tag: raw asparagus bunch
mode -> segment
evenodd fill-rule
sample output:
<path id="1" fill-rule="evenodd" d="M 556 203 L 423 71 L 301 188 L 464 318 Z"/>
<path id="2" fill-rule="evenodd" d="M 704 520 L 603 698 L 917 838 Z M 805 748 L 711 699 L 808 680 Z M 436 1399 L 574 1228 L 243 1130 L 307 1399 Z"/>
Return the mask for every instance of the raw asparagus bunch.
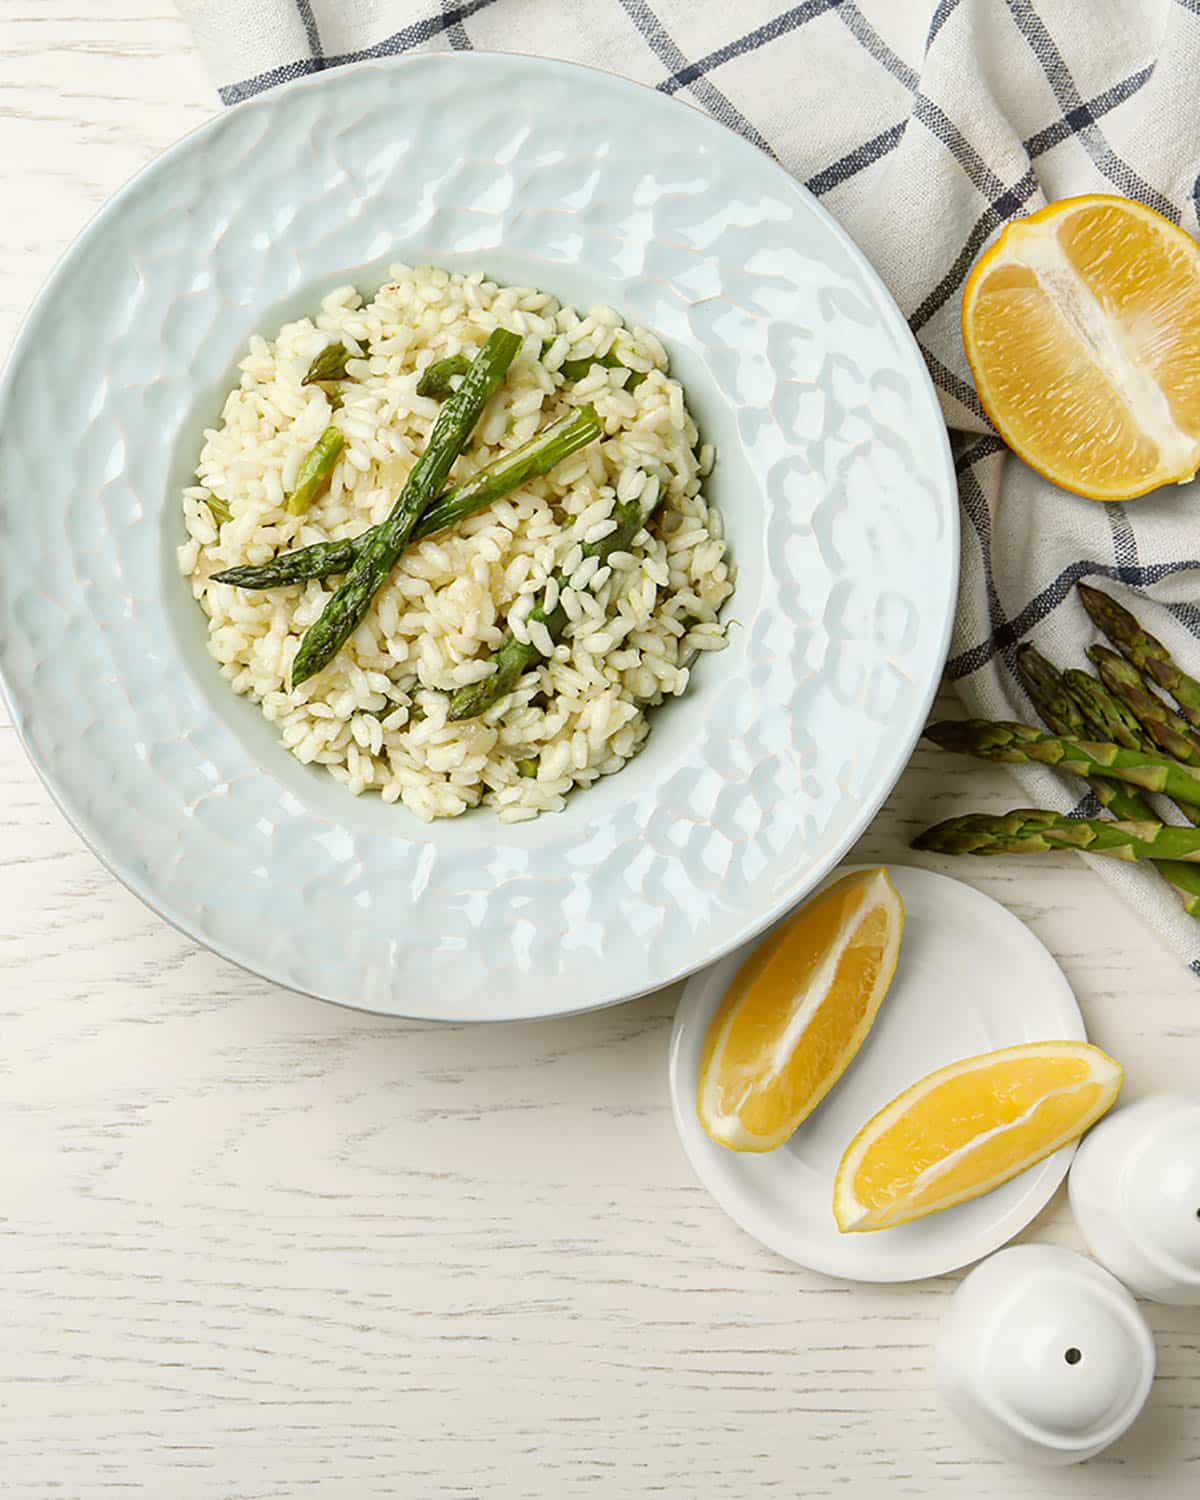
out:
<path id="1" fill-rule="evenodd" d="M 1061 673 L 1031 645 L 1025 644 L 1017 652 L 1018 671 L 1037 710 L 1053 733 L 1080 736 L 1095 732 L 1104 735 L 1103 700 L 1107 695 L 1101 685 L 1082 673 L 1078 674 L 1098 690 L 1096 702 L 1099 713 L 1086 713 L 1077 698 L 1068 691 Z M 1154 810 L 1141 794 L 1131 787 L 1099 777 L 1089 777 L 1087 784 L 1103 807 L 1116 819 L 1137 821 L 1156 820 Z M 1182 862 L 1165 860 L 1159 866 L 1159 872 L 1179 892 L 1189 915 L 1200 917 L 1200 870 Z"/>
<path id="2" fill-rule="evenodd" d="M 601 435 L 602 425 L 593 407 L 585 406 L 540 431 L 530 442 L 494 461 L 458 487 L 444 495 L 424 513 L 413 532 L 411 541 L 420 540 L 460 521 L 515 490 L 530 479 L 547 474 L 563 460 Z M 214 581 L 258 590 L 346 573 L 371 542 L 377 528 L 371 528 L 352 539 L 319 543 L 284 554 L 262 564 L 237 566 L 214 575 Z"/>
<path id="3" fill-rule="evenodd" d="M 1200 683 L 1181 670 L 1161 642 L 1142 630 L 1133 615 L 1100 590 L 1078 584 L 1085 608 L 1118 650 L 1095 645 L 1088 652 L 1101 680 L 1075 669 L 1060 673 L 1029 644 L 1018 649 L 1018 671 L 1050 734 L 1021 724 L 978 721 L 935 724 L 925 735 L 943 747 L 1004 764 L 1044 764 L 1082 777 L 1114 820 L 1072 819 L 1051 811 L 1022 809 L 999 817 L 977 814 L 950 820 L 920 835 L 913 846 L 934 852 L 979 854 L 1030 853 L 1068 848 L 1132 860 L 1152 859 L 1181 894 L 1189 914 L 1200 917 L 1200 826 L 1178 828 L 1161 822 L 1142 793 L 1169 795 L 1195 826 L 1200 820 Z M 1182 718 L 1155 692 L 1156 686 L 1173 695 L 1183 712 Z"/>
<path id="4" fill-rule="evenodd" d="M 914 848 L 935 853 L 985 855 L 1040 853 L 1068 849 L 1130 860 L 1200 862 L 1200 829 L 1175 827 L 1156 820 L 1073 819 L 1051 811 L 1021 808 L 1002 815 L 972 814 L 948 820 L 925 831 L 914 840 Z"/>
<path id="5" fill-rule="evenodd" d="M 304 637 L 292 667 L 292 684 L 296 687 L 325 667 L 360 623 L 379 588 L 383 585 L 420 519 L 440 491 L 452 465 L 465 446 L 487 402 L 498 389 L 523 340 L 516 334 L 498 328 L 492 332 L 456 391 L 443 405 L 426 447 L 387 519 L 376 529 L 368 546 L 356 558 L 347 576 Z"/>
<path id="6" fill-rule="evenodd" d="M 1176 700 L 1185 718 L 1193 725 L 1200 726 L 1200 682 L 1181 670 L 1165 646 L 1142 628 L 1132 614 L 1108 595 L 1080 581 L 1077 588 L 1084 606 L 1099 628 L 1135 669 L 1144 674 Z"/>
<path id="7" fill-rule="evenodd" d="M 925 729 L 926 737 L 946 749 L 1005 764 L 1040 763 L 1085 778 L 1095 776 L 1115 779 L 1149 792 L 1161 793 L 1194 806 L 1200 806 L 1200 767 L 1185 766 L 1161 754 L 1067 736 L 1045 734 L 1029 726 L 1017 723 L 970 720 L 941 722 Z"/>

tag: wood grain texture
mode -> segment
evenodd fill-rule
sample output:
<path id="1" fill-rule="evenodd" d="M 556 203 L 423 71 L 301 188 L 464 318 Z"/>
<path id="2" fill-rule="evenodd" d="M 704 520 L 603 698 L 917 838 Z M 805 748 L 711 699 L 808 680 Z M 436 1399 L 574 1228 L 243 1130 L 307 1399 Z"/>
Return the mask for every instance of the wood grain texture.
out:
<path id="1" fill-rule="evenodd" d="M 0 1167 L 0 1485 L 13 1499 L 144 1494 L 171 1500 L 411 1497 L 858 1496 L 1114 1497 L 1195 1495 L 1200 1484 L 1200 1310 L 1150 1309 L 1161 1365 L 1149 1412 L 1126 1440 L 1084 1469 L 1042 1474 L 989 1458 L 943 1413 L 931 1384 L 931 1348 L 953 1279 L 878 1290 L 840 1285 L 789 1266 L 737 1231 L 694 1181 L 670 1125 L 664 1061 L 677 988 L 603 1014 L 510 1028 L 432 1027 L 357 1016 L 286 993 L 227 965 L 168 928 L 118 885 L 64 823 L 5 722 L 0 725 L 0 1118 L 5 1146 Z M 0 0 L 0 172 L 11 211 L 0 249 L 0 336 L 6 342 L 61 247 L 117 185 L 216 106 L 185 27 L 161 0 Z M 1200 988 L 1078 860 L 954 864 L 952 872 L 1006 902 L 1057 954 L 1081 999 L 1093 1037 L 1126 1062 L 1131 1097 L 1154 1087 L 1193 1087 L 1200 1070 Z M 1006 774 L 921 750 L 855 855 L 913 859 L 906 841 L 920 825 L 970 808 L 1003 809 L 1016 799 Z M 1061 1194 L 1029 1236 L 1078 1246 Z"/>

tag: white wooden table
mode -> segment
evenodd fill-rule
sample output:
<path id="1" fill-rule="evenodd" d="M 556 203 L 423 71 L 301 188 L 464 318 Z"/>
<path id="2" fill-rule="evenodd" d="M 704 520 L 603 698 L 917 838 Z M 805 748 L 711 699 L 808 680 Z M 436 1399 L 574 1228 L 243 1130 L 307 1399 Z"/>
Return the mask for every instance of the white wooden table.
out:
<path id="1" fill-rule="evenodd" d="M 1150 1308 L 1161 1368 L 1148 1413 L 1122 1444 L 1082 1469 L 1042 1474 L 991 1459 L 951 1425 L 932 1388 L 929 1351 L 954 1280 L 876 1289 L 835 1284 L 776 1259 L 735 1229 L 692 1178 L 669 1121 L 664 1058 L 677 989 L 598 1015 L 513 1028 L 439 1028 L 354 1015 L 275 989 L 198 948 L 140 906 L 78 841 L 32 772 L 9 724 L 0 722 L 0 1490 L 10 1499 L 145 1494 L 160 1500 L 410 1497 L 689 1497 L 934 1495 L 1040 1497 L 1193 1496 L 1200 1492 L 1200 1312 Z M 0 0 L 0 185 L 7 208 L 0 243 L 0 335 L 5 343 L 55 257 L 115 186 L 218 107 L 186 29 L 162 0 Z M 1200 1070 L 1200 983 L 1181 969 L 1082 863 L 1069 858 L 957 863 L 952 872 L 1005 901 L 1056 953 L 1081 999 L 1093 1037 L 1125 1061 L 1130 1098 L 1153 1087 L 1195 1087 Z M 857 853 L 872 859 L 906 858 L 909 835 L 937 817 L 1014 802 L 1006 775 L 921 750 Z M 1079 1245 L 1061 1194 L 1029 1237 Z"/>

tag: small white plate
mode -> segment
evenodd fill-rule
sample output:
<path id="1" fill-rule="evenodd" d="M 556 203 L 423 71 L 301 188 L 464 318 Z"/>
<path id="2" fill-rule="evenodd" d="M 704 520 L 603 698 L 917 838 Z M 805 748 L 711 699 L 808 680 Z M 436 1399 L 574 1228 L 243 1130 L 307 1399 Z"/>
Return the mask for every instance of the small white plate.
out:
<path id="1" fill-rule="evenodd" d="M 1068 1170 L 1074 1147 L 1066 1147 L 988 1195 L 911 1224 L 876 1233 L 840 1234 L 831 1207 L 835 1169 L 853 1135 L 875 1112 L 910 1084 L 950 1061 L 1034 1040 L 1087 1039 L 1082 1016 L 1060 967 L 1033 934 L 1000 904 L 963 883 L 923 869 L 892 865 L 887 867 L 905 903 L 907 917 L 897 974 L 870 1035 L 842 1080 L 786 1146 L 766 1155 L 734 1153 L 711 1142 L 695 1111 L 699 1066 L 707 1027 L 736 971 L 757 943 L 750 944 L 689 980 L 676 1016 L 669 1059 L 670 1082 L 676 1126 L 690 1161 L 704 1185 L 735 1222 L 769 1248 L 805 1267 L 845 1279 L 891 1283 L 945 1274 L 994 1251 L 1023 1229 L 1048 1202 Z"/>

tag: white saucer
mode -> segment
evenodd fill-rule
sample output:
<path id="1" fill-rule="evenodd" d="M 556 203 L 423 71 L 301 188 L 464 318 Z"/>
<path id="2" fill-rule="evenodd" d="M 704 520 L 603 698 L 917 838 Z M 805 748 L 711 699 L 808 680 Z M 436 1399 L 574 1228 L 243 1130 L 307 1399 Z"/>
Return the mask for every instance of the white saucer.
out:
<path id="1" fill-rule="evenodd" d="M 834 1174 L 843 1151 L 862 1124 L 905 1087 L 953 1060 L 1026 1041 L 1086 1038 L 1082 1016 L 1063 973 L 1036 937 L 1001 905 L 963 883 L 926 870 L 889 864 L 888 869 L 905 903 L 907 919 L 896 977 L 867 1041 L 841 1081 L 785 1147 L 764 1155 L 735 1153 L 711 1142 L 698 1121 L 696 1103 L 699 1064 L 707 1026 L 734 974 L 756 944 L 746 946 L 689 980 L 676 1016 L 669 1059 L 670 1083 L 676 1126 L 691 1163 L 709 1192 L 737 1223 L 769 1248 L 805 1267 L 841 1278 L 878 1282 L 904 1281 L 944 1274 L 996 1250 L 1021 1230 L 1048 1202 L 1068 1170 L 1075 1147 L 1066 1147 L 988 1195 L 908 1225 L 876 1233 L 840 1234 L 831 1211 Z"/>

